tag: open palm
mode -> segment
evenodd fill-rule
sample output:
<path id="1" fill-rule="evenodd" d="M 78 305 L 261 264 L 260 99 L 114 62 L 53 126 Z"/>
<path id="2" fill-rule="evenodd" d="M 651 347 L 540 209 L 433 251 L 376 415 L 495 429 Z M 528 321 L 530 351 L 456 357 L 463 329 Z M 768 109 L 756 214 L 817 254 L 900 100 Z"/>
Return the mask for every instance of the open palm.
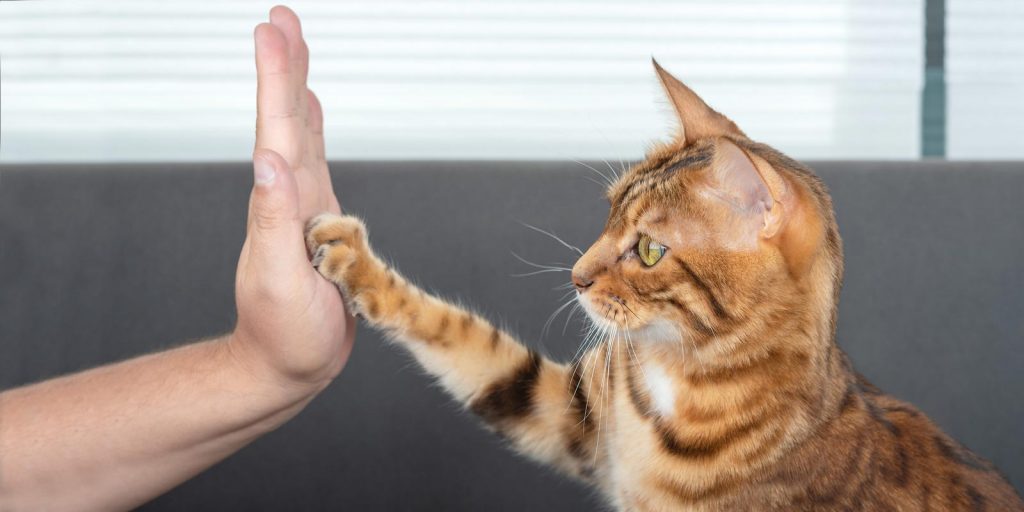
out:
<path id="1" fill-rule="evenodd" d="M 354 321 L 344 310 L 343 302 L 335 286 L 320 277 L 309 263 L 303 240 L 304 222 L 315 214 L 327 211 L 338 213 L 341 209 L 332 188 L 324 151 L 322 111 L 317 98 L 307 87 L 309 55 L 298 18 L 289 8 L 278 6 L 270 11 L 270 23 L 259 24 L 254 32 L 258 83 L 256 139 L 254 154 L 254 166 L 269 165 L 276 171 L 271 182 L 255 186 L 250 204 L 247 238 L 240 258 L 236 284 L 239 319 L 236 334 L 246 342 L 239 344 L 253 350 L 279 374 L 292 381 L 322 383 L 331 380 L 345 364 L 354 336 Z"/>

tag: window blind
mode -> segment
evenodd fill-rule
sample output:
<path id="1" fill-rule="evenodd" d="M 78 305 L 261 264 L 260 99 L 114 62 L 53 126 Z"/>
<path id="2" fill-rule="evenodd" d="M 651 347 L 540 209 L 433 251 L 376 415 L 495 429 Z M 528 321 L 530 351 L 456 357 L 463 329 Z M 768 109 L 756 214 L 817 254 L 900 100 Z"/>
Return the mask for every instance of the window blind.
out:
<path id="1" fill-rule="evenodd" d="M 689 2 L 640 0 L 544 1 L 540 0 L 296 1 L 289 3 L 302 19 L 312 55 L 310 83 L 324 105 L 329 159 L 628 159 L 640 157 L 649 141 L 667 136 L 674 122 L 650 65 L 651 56 L 702 95 L 712 106 L 733 118 L 749 135 L 802 158 L 916 158 L 919 154 L 921 72 L 923 64 L 923 0 L 726 0 Z M 236 160 L 248 158 L 253 141 L 255 82 L 251 34 L 273 3 L 256 1 L 66 1 L 0 2 L 0 161 L 123 161 Z"/>
<path id="2" fill-rule="evenodd" d="M 1024 159 L 1024 143 L 1020 140 L 1024 129 L 1024 115 L 1024 3 L 1017 0 L 947 0 L 947 41 L 946 56 L 947 106 L 947 155 L 952 158 L 983 159 Z"/>

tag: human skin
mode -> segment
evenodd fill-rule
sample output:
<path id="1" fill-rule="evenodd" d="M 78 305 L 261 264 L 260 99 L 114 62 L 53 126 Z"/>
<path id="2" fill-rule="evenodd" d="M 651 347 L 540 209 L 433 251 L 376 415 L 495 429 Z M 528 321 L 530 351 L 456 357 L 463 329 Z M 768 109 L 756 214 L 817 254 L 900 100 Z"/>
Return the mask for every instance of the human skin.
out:
<path id="1" fill-rule="evenodd" d="M 230 334 L 0 393 L 0 511 L 128 510 L 156 497 L 221 460 L 298 414 L 343 368 L 351 351 L 355 325 L 335 286 L 321 277 L 310 264 L 303 241 L 304 221 L 319 211 L 340 212 L 325 162 L 320 104 L 306 85 L 308 52 L 297 16 L 280 5 L 270 11 L 270 22 L 258 25 L 254 32 L 258 86 L 256 143 L 254 153 L 254 184 L 249 204 L 247 232 L 236 272 L 237 327 Z"/>

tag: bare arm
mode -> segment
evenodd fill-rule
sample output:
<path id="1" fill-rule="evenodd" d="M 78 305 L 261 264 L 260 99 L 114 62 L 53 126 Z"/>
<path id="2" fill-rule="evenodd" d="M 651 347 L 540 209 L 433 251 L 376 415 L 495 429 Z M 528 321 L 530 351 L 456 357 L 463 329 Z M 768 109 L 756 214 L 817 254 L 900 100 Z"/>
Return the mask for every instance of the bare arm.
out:
<path id="1" fill-rule="evenodd" d="M 247 232 L 236 275 L 237 326 L 231 335 L 0 393 L 0 509 L 4 512 L 27 510 L 125 510 L 140 505 L 212 465 L 294 416 L 341 371 L 350 351 L 355 329 L 333 284 L 322 279 L 310 265 L 303 243 L 303 223 L 313 212 L 338 210 L 323 154 L 322 119 L 319 104 L 306 87 L 307 51 L 296 16 L 280 6 L 271 11 L 271 23 L 258 26 L 255 32 L 258 82 L 257 140 L 254 155 L 255 184 L 252 191 Z"/>
<path id="2" fill-rule="evenodd" d="M 295 385 L 269 378 L 264 371 L 249 370 L 234 352 L 231 337 L 206 341 L 10 391 L 0 394 L 0 501 L 2 510 L 122 510 L 132 508 L 162 493 L 218 461 L 295 415 L 314 395 L 320 386 Z"/>

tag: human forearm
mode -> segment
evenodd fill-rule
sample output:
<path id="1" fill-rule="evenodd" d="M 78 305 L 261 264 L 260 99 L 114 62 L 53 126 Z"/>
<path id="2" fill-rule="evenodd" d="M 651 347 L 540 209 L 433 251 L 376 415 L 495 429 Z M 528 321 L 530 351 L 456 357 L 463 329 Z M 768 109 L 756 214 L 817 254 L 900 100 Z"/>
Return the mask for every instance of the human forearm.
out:
<path id="1" fill-rule="evenodd" d="M 228 336 L 142 357 L 2 393 L 0 403 L 0 510 L 122 510 L 132 508 L 162 493 L 222 459 L 293 416 L 325 385 L 299 385 L 282 381 L 247 357 Z"/>

